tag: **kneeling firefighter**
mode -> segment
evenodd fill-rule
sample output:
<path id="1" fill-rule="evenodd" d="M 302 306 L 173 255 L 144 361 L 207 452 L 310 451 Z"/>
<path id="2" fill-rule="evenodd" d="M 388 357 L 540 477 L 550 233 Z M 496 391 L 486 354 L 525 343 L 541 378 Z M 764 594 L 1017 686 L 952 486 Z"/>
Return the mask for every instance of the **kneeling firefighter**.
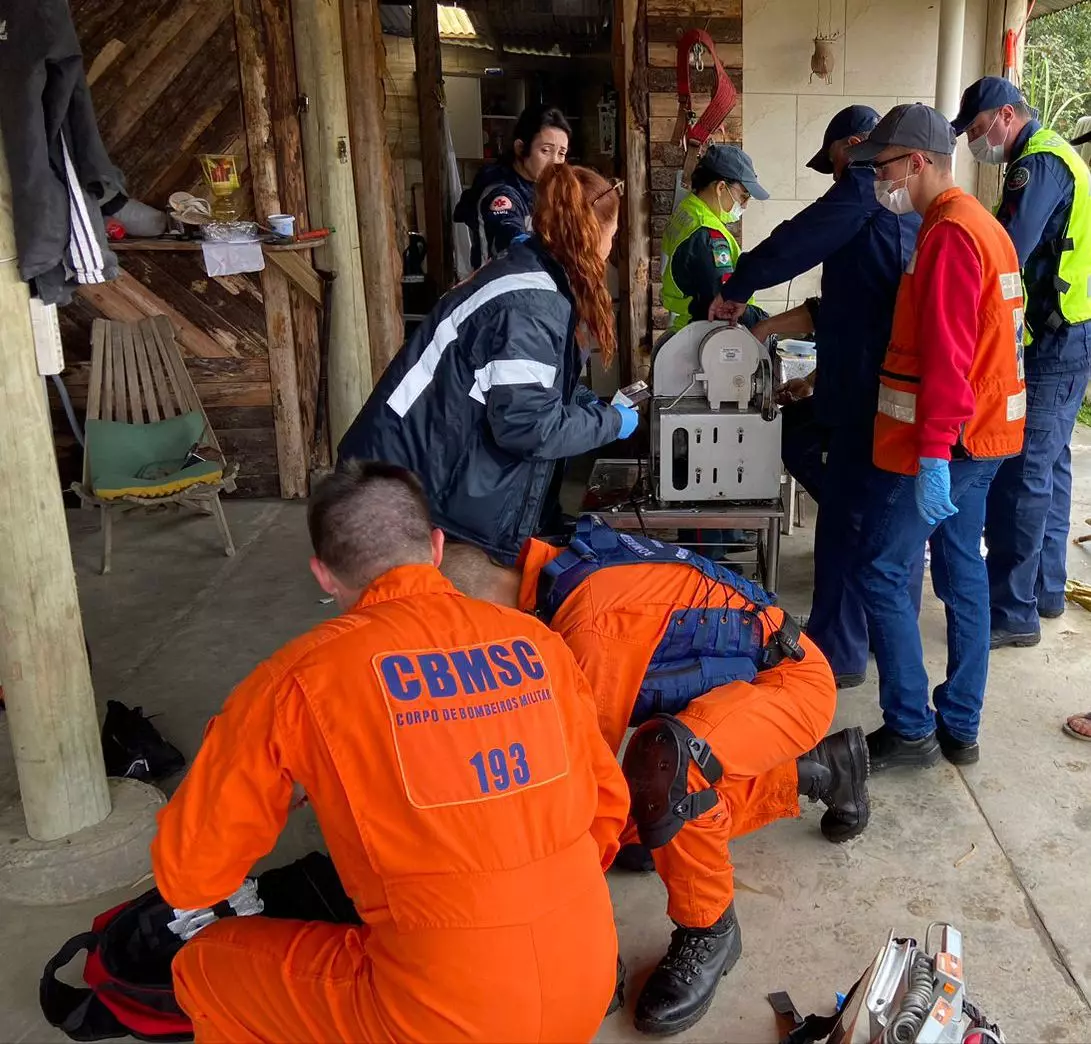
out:
<path id="1" fill-rule="evenodd" d="M 823 739 L 835 713 L 836 691 L 831 669 L 819 650 L 762 589 L 721 565 L 676 546 L 615 531 L 596 517 L 582 516 L 567 548 L 529 539 L 514 571 L 495 564 L 476 548 L 451 547 L 441 568 L 465 594 L 534 612 L 564 638 L 590 682 L 603 735 L 616 753 L 628 726 L 637 726 L 624 758 L 636 831 L 642 843 L 623 847 L 618 863 L 635 869 L 652 860 L 668 891 L 668 913 L 677 925 L 666 954 L 648 980 L 636 1005 L 636 1027 L 645 1033 L 667 1035 L 692 1027 L 708 1010 L 719 982 L 741 955 L 741 937 L 733 906 L 733 871 L 728 850 L 730 839 L 799 813 L 799 795 L 825 803 L 821 832 L 833 842 L 859 835 L 869 819 L 866 746 L 861 728 L 848 729 Z"/>

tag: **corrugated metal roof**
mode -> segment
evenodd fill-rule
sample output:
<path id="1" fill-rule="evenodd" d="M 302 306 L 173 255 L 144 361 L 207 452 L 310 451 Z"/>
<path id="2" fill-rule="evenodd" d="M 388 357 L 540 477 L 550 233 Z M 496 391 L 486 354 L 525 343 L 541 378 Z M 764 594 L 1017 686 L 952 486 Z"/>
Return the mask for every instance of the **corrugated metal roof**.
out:
<path id="1" fill-rule="evenodd" d="M 437 9 L 440 34 L 441 39 L 451 41 L 467 41 L 477 39 L 477 31 L 470 14 L 463 7 L 451 5 L 439 5 Z M 410 5 L 388 4 L 380 4 L 379 10 L 382 29 L 384 33 L 408 38 L 412 36 L 412 9 Z"/>
<path id="2" fill-rule="evenodd" d="M 555 45 L 563 51 L 575 48 L 584 49 L 607 38 L 611 0 L 472 0 L 464 0 L 459 6 L 441 5 L 439 9 L 440 35 L 445 41 L 467 43 L 480 41 L 479 30 L 484 29 L 487 35 L 504 46 L 518 46 L 523 53 L 550 52 Z M 381 3 L 379 10 L 384 33 L 404 37 L 412 37 L 411 5 Z"/>

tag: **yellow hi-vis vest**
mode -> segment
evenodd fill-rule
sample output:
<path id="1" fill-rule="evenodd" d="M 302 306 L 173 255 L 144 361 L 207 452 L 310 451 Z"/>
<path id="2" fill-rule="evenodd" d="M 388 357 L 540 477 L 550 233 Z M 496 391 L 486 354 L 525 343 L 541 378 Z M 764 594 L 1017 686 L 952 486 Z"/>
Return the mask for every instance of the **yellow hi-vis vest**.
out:
<path id="1" fill-rule="evenodd" d="M 676 207 L 664 230 L 662 241 L 662 282 L 661 297 L 663 305 L 670 313 L 670 331 L 678 331 L 691 322 L 690 307 L 692 296 L 684 293 L 676 283 L 672 267 L 673 256 L 681 244 L 702 227 L 707 227 L 720 233 L 725 238 L 728 264 L 723 267 L 725 272 L 733 271 L 740 252 L 739 245 L 719 216 L 695 194 L 689 193 Z"/>
<path id="2" fill-rule="evenodd" d="M 1048 153 L 1057 156 L 1065 165 L 1073 177 L 1074 185 L 1073 201 L 1063 241 L 1058 244 L 1059 267 L 1055 285 L 1058 295 L 1058 310 L 1066 323 L 1075 324 L 1091 320 L 1091 170 L 1072 146 L 1052 130 L 1043 128 L 1031 136 L 1019 159 L 1038 153 Z"/>

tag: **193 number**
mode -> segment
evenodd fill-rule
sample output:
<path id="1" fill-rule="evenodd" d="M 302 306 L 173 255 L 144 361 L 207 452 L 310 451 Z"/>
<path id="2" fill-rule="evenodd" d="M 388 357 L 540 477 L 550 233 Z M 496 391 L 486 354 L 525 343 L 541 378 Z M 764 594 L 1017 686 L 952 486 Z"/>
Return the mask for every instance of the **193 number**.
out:
<path id="1" fill-rule="evenodd" d="M 482 794 L 507 791 L 512 785 L 523 786 L 529 782 L 531 775 L 523 745 L 519 743 L 513 743 L 508 747 L 507 752 L 500 748 L 494 748 L 486 752 L 479 752 L 469 759 L 477 774 L 478 783 Z"/>

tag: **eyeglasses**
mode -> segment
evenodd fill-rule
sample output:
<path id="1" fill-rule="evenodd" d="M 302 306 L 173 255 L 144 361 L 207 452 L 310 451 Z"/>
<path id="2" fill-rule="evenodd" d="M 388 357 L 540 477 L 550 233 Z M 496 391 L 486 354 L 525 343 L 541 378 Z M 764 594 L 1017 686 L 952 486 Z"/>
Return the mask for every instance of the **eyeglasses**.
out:
<path id="1" fill-rule="evenodd" d="M 624 197 L 625 185 L 625 180 L 616 178 L 611 180 L 609 187 L 596 196 L 591 202 L 592 207 L 611 193 L 616 191 L 619 197 Z"/>
<path id="2" fill-rule="evenodd" d="M 873 164 L 873 168 L 877 176 L 881 174 L 889 165 L 906 158 L 915 155 L 920 155 L 925 162 L 930 164 L 932 161 L 926 156 L 919 152 L 908 152 L 892 158 L 880 163 Z"/>

